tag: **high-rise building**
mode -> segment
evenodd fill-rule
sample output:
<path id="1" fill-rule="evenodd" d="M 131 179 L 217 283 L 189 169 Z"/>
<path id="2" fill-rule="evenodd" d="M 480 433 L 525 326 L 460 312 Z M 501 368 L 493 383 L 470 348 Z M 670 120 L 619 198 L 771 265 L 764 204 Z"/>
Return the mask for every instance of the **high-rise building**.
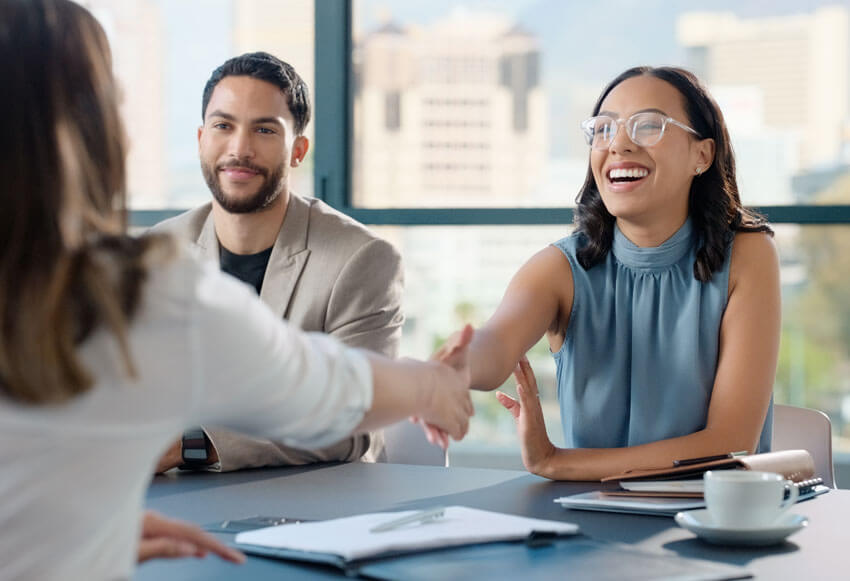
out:
<path id="1" fill-rule="evenodd" d="M 540 82 L 540 54 L 537 39 L 505 17 L 457 10 L 448 17 L 428 26 L 404 28 L 390 21 L 355 41 L 354 68 L 355 73 L 354 202 L 364 206 L 518 206 L 528 200 L 542 184 L 546 157 L 545 94 Z"/>
<path id="2" fill-rule="evenodd" d="M 315 107 L 314 31 L 315 27 L 314 0 L 291 0 L 284 2 L 277 0 L 235 0 L 233 4 L 233 56 L 248 52 L 265 51 L 292 65 L 304 80 L 310 91 L 311 101 Z M 291 186 L 298 194 L 313 196 L 312 148 L 301 168 L 290 175 Z M 312 143 L 314 134 L 314 122 L 310 122 L 304 133 Z"/>
<path id="3" fill-rule="evenodd" d="M 130 0 L 119 2 L 108 0 L 86 0 L 80 3 L 92 11 L 105 30 L 112 49 L 113 67 L 122 90 L 121 112 L 129 140 L 129 148 L 127 164 L 129 203 L 136 208 L 158 208 L 167 205 L 168 193 L 165 182 L 166 142 L 164 126 L 165 110 L 165 92 L 162 68 L 164 35 L 164 27 L 159 4 L 154 0 Z"/>
<path id="4" fill-rule="evenodd" d="M 810 13 L 769 18 L 743 19 L 731 13 L 694 12 L 682 14 L 677 23 L 678 42 L 686 48 L 689 66 L 712 87 L 754 87 L 761 91 L 764 127 L 795 132 L 799 135 L 799 160 L 803 168 L 837 163 L 841 155 L 850 109 L 850 19 L 846 6 L 824 6 Z"/>

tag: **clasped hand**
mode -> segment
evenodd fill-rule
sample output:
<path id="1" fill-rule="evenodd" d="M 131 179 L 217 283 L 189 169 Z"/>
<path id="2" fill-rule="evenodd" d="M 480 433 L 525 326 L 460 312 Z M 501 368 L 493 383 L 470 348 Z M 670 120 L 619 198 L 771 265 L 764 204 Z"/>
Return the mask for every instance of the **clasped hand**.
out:
<path id="1" fill-rule="evenodd" d="M 456 333 L 432 356 L 430 360 L 442 363 L 442 367 L 450 371 L 443 384 L 434 392 L 442 397 L 436 397 L 436 406 L 443 410 L 435 410 L 434 418 L 447 417 L 455 414 L 460 422 L 460 431 L 453 433 L 444 427 L 440 427 L 426 416 L 411 416 L 410 421 L 417 423 L 422 427 L 429 442 L 445 450 L 448 448 L 450 435 L 456 440 L 460 440 L 468 430 L 469 419 L 475 412 L 469 393 L 471 378 L 468 349 L 475 330 L 467 324 L 462 330 Z M 446 409 L 446 405 L 455 409 Z"/>

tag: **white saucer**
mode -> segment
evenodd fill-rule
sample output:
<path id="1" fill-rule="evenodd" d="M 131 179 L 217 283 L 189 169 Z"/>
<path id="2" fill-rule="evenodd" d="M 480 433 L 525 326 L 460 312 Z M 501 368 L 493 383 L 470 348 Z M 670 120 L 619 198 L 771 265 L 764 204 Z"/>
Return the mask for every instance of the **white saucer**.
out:
<path id="1" fill-rule="evenodd" d="M 678 525 L 694 533 L 702 539 L 709 543 L 722 545 L 765 546 L 781 543 L 786 537 L 809 525 L 806 517 L 794 514 L 784 514 L 775 522 L 765 527 L 745 529 L 737 528 L 726 528 L 715 525 L 707 509 L 677 512 L 674 518 Z"/>

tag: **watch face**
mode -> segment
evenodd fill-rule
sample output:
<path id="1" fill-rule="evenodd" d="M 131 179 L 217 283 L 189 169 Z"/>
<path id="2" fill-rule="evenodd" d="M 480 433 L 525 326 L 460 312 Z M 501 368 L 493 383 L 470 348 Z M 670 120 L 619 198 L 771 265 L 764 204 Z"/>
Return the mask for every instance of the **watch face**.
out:
<path id="1" fill-rule="evenodd" d="M 184 461 L 203 461 L 207 460 L 208 456 L 207 452 L 205 448 L 197 449 L 188 449 L 184 447 L 183 450 L 183 457 Z"/>

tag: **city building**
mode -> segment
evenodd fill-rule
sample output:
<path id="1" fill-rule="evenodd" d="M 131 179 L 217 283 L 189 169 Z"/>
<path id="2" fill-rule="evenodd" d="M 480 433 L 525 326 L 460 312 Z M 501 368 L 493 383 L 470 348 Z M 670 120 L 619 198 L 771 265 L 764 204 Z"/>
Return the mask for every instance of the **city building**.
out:
<path id="1" fill-rule="evenodd" d="M 421 206 L 516 206 L 531 198 L 543 182 L 547 151 L 545 93 L 540 82 L 540 53 L 536 38 L 503 16 L 458 10 L 429 26 L 403 27 L 390 21 L 355 42 L 355 117 L 354 200 L 357 205 L 390 207 Z"/>
<path id="2" fill-rule="evenodd" d="M 129 201 L 134 208 L 160 208 L 168 206 L 169 199 L 166 178 L 167 141 L 164 121 L 166 114 L 164 79 L 162 72 L 162 63 L 165 57 L 165 31 L 159 3 L 154 0 L 130 0 L 119 2 L 108 0 L 85 0 L 82 4 L 91 10 L 103 26 L 109 38 L 113 53 L 113 63 L 122 91 L 121 111 L 129 142 L 127 166 Z"/>
<path id="3" fill-rule="evenodd" d="M 835 163 L 841 154 L 850 107 L 850 18 L 847 6 L 834 5 L 821 7 L 809 13 L 751 19 L 741 18 L 728 12 L 691 12 L 682 14 L 678 19 L 676 35 L 679 43 L 686 48 L 688 65 L 712 86 L 756 87 L 763 95 L 764 126 L 800 133 L 799 157 L 802 168 Z"/>
<path id="4" fill-rule="evenodd" d="M 267 52 L 292 65 L 308 86 L 313 104 L 315 106 L 314 42 L 315 21 L 313 0 L 298 0 L 283 2 L 276 0 L 234 0 L 232 8 L 233 28 L 232 35 L 233 55 L 259 51 Z M 312 147 L 300 169 L 291 174 L 291 188 L 302 195 L 312 196 L 314 188 L 312 166 L 313 152 Z M 305 136 L 313 143 L 315 123 L 311 121 L 305 129 Z"/>

